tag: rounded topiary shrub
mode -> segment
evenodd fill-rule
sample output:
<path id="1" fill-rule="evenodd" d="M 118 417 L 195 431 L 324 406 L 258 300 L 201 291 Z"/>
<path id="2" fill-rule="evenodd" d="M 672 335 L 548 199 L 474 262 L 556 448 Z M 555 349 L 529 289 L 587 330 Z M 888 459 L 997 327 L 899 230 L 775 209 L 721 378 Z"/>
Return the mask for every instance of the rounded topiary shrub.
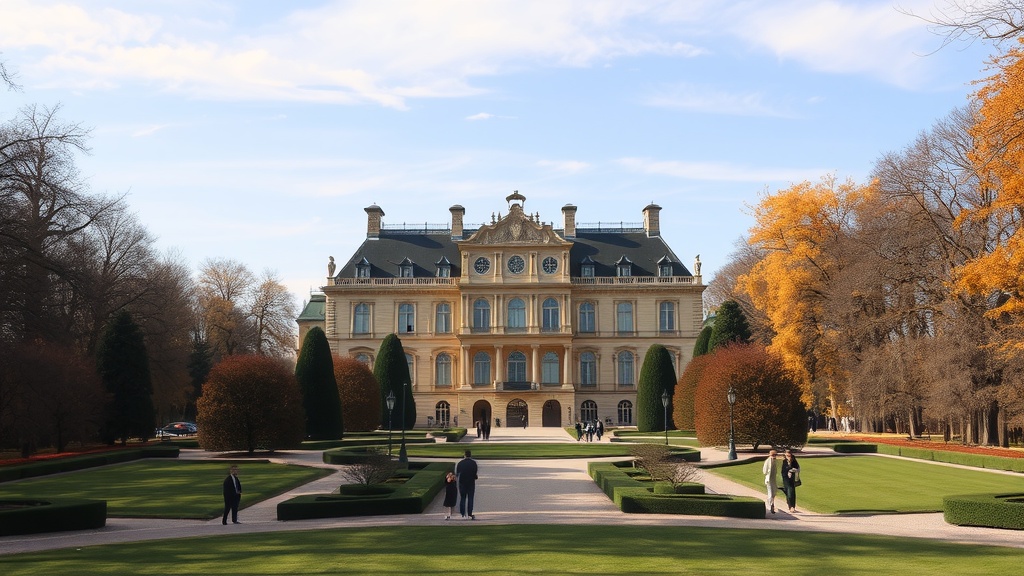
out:
<path id="1" fill-rule="evenodd" d="M 1024 530 L 1024 492 L 1005 494 L 980 494 L 947 496 L 943 500 L 944 519 L 948 523 L 957 525 L 989 527 L 1020 530 Z"/>

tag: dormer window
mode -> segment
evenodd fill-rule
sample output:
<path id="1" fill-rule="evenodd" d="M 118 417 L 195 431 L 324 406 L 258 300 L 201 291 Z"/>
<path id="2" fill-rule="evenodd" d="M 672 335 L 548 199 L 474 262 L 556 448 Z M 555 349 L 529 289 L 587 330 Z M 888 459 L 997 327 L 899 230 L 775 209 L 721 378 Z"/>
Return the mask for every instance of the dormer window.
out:
<path id="1" fill-rule="evenodd" d="M 581 276 L 590 278 L 594 277 L 595 273 L 595 262 L 589 257 L 591 256 L 586 256 L 581 262 Z"/>
<path id="2" fill-rule="evenodd" d="M 632 262 L 627 258 L 623 255 L 616 263 L 616 269 L 618 277 L 630 277 L 632 274 Z"/>
<path id="3" fill-rule="evenodd" d="M 669 277 L 673 276 L 673 263 L 671 259 L 667 256 L 663 256 L 657 263 L 658 264 L 659 274 L 660 277 Z"/>
<path id="4" fill-rule="evenodd" d="M 364 257 L 355 264 L 355 278 L 370 278 L 370 270 L 371 266 L 367 259 Z"/>
<path id="5" fill-rule="evenodd" d="M 407 257 L 399 264 L 400 272 L 400 277 L 405 278 L 413 278 L 413 269 L 414 265 L 412 261 Z"/>
<path id="6" fill-rule="evenodd" d="M 439 277 L 447 278 L 451 276 L 451 262 L 445 256 L 441 256 L 443 257 L 436 263 L 436 276 Z"/>

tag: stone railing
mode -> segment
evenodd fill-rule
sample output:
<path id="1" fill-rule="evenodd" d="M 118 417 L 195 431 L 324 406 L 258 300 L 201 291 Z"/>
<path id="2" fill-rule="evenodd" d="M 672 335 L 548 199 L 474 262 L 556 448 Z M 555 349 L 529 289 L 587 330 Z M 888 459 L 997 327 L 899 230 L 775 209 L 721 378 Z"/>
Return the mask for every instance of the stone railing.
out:
<path id="1" fill-rule="evenodd" d="M 459 278 L 455 277 L 418 277 L 410 278 L 406 277 L 392 278 L 336 278 L 328 278 L 328 286 L 356 286 L 360 287 L 367 286 L 457 286 L 459 283 Z"/>
<path id="2" fill-rule="evenodd" d="M 674 276 L 666 277 L 644 276 L 627 276 L 625 277 L 573 277 L 570 279 L 572 284 L 577 285 L 648 285 L 674 284 L 682 284 L 691 285 L 696 284 L 695 277 L 691 276 Z"/>

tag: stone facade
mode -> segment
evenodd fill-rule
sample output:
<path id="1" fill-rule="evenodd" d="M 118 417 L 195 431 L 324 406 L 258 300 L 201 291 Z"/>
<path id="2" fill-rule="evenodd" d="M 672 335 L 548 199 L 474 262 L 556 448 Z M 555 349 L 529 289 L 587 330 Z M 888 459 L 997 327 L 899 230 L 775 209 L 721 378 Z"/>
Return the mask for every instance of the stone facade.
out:
<path id="1" fill-rule="evenodd" d="M 661 343 L 672 353 L 678 371 L 687 365 L 703 320 L 701 276 L 690 273 L 664 241 L 659 228 L 659 206 L 652 204 L 643 209 L 643 225 L 577 225 L 575 205 L 563 208 L 563 229 L 557 229 L 525 211 L 525 197 L 517 192 L 507 197 L 508 210 L 475 229 L 464 228 L 464 208 L 453 205 L 451 225 L 445 229 L 390 229 L 383 222 L 384 211 L 378 206 L 368 207 L 367 239 L 335 274 L 333 259 L 322 295 L 315 295 L 298 319 L 300 342 L 311 326 L 323 326 L 333 351 L 372 363 L 383 336 L 397 332 L 409 359 L 419 427 L 443 422 L 470 427 L 478 420 L 488 420 L 495 426 L 568 426 L 579 420 L 598 418 L 614 425 L 633 425 L 636 386 L 645 352 L 652 344 Z"/>

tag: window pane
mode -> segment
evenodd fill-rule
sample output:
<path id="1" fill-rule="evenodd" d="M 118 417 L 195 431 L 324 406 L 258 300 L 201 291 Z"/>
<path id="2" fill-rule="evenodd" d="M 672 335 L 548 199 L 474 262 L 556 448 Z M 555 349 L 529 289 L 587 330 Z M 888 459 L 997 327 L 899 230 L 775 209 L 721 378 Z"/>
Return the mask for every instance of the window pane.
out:
<path id="1" fill-rule="evenodd" d="M 360 334 L 364 334 L 369 333 L 370 316 L 368 304 L 360 303 L 355 308 L 353 322 L 353 333 Z"/>
<path id="2" fill-rule="evenodd" d="M 414 305 L 406 303 L 399 306 L 399 324 L 398 328 L 400 333 L 410 333 L 414 331 Z"/>
<path id="3" fill-rule="evenodd" d="M 595 331 L 595 313 L 594 304 L 587 302 L 580 305 L 579 314 L 579 331 L 591 333 Z"/>
<path id="4" fill-rule="evenodd" d="M 559 306 L 556 300 L 552 298 L 548 298 L 543 303 L 543 323 L 542 325 L 544 330 L 555 331 L 560 329 Z"/>
<path id="5" fill-rule="evenodd" d="M 508 315 L 507 326 L 510 328 L 525 328 L 526 324 L 526 312 L 525 303 L 522 299 L 514 298 L 508 303 Z"/>
<path id="6" fill-rule="evenodd" d="M 616 330 L 619 332 L 633 332 L 633 313 L 632 304 L 627 302 L 617 303 L 617 321 Z"/>
<path id="7" fill-rule="evenodd" d="M 674 325 L 674 304 L 670 302 L 663 302 L 660 304 L 659 321 L 659 327 L 661 331 L 671 331 L 675 330 Z"/>
<path id="8" fill-rule="evenodd" d="M 584 422 L 594 421 L 598 418 L 596 401 L 588 400 L 582 403 L 580 409 L 580 419 Z"/>
<path id="9" fill-rule="evenodd" d="M 490 376 L 491 369 L 490 362 L 490 356 L 484 352 L 477 352 L 474 357 L 474 384 L 490 384 L 491 377 Z"/>
<path id="10" fill-rule="evenodd" d="M 618 378 L 618 384 L 625 386 L 632 386 L 634 383 L 634 366 L 633 353 L 625 351 L 619 353 L 617 358 Z"/>
<path id="11" fill-rule="evenodd" d="M 414 368 L 414 357 L 410 354 L 405 354 L 406 357 L 410 379 L 410 385 L 413 384 Z"/>
<path id="12" fill-rule="evenodd" d="M 522 352 L 514 351 L 508 356 L 508 364 L 507 377 L 509 382 L 527 382 L 526 369 L 526 356 Z"/>
<path id="13" fill-rule="evenodd" d="M 490 322 L 490 310 L 489 303 L 483 299 L 479 299 L 474 302 L 474 307 L 473 328 L 480 329 L 485 329 L 489 328 Z"/>
<path id="14" fill-rule="evenodd" d="M 451 386 L 451 357 L 446 353 L 440 353 L 436 359 L 436 386 Z"/>
<path id="15" fill-rule="evenodd" d="M 590 352 L 583 352 L 580 357 L 580 381 L 582 386 L 596 386 L 596 357 L 594 353 Z"/>
<path id="16" fill-rule="evenodd" d="M 542 360 L 542 383 L 549 384 L 555 384 L 560 382 L 559 369 L 559 359 L 557 354 L 553 352 L 546 352 Z"/>
<path id="17" fill-rule="evenodd" d="M 618 405 L 618 423 L 621 425 L 628 425 L 632 424 L 632 403 L 626 400 L 622 400 Z"/>
<path id="18" fill-rule="evenodd" d="M 451 314 L 450 305 L 446 303 L 437 304 L 435 326 L 435 331 L 438 333 L 451 333 Z"/>

